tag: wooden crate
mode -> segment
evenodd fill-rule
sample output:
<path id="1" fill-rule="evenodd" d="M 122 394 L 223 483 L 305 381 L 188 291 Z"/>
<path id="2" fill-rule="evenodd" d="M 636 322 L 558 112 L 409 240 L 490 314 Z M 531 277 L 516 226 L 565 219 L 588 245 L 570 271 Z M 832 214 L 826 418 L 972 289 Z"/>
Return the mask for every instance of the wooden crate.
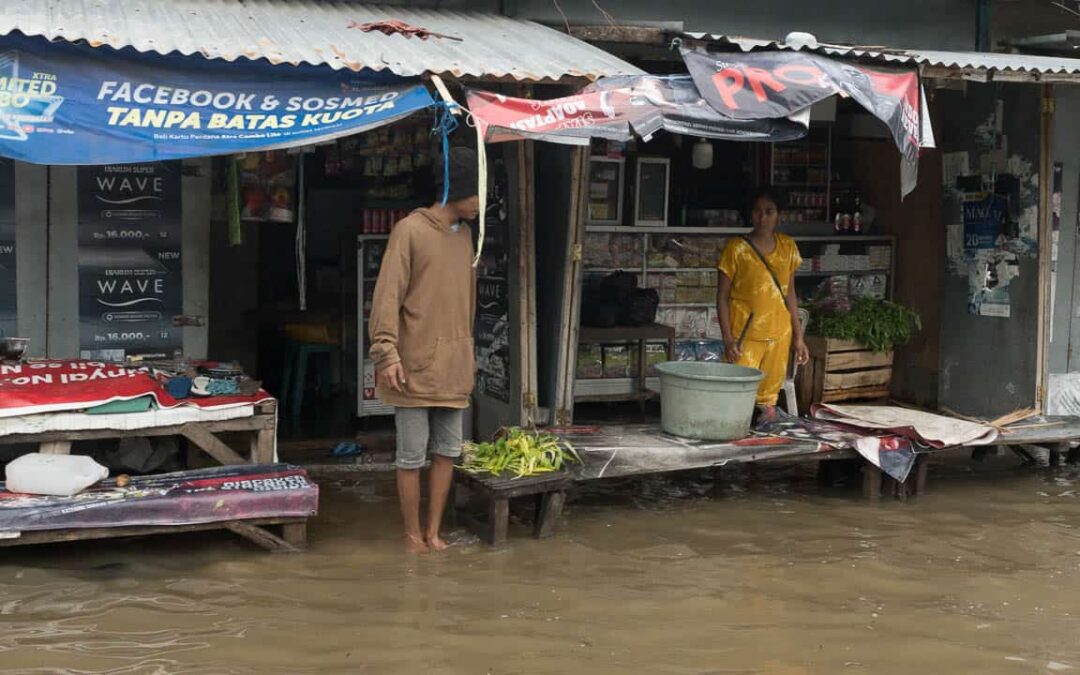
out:
<path id="1" fill-rule="evenodd" d="M 796 384 L 801 409 L 807 409 L 811 404 L 866 399 L 879 399 L 889 397 L 894 353 L 873 352 L 859 342 L 807 336 L 806 340 L 810 353 L 810 362 L 798 371 Z"/>

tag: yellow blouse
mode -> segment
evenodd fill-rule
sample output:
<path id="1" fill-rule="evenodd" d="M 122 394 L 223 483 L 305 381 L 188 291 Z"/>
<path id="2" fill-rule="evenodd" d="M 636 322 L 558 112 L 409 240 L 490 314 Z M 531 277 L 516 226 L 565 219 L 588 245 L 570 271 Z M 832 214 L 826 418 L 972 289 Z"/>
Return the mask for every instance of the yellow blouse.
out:
<path id="1" fill-rule="evenodd" d="M 753 317 L 746 335 L 748 340 L 775 340 L 788 336 L 791 331 L 791 317 L 785 302 L 785 297 L 793 275 L 802 261 L 797 245 L 789 236 L 775 233 L 776 247 L 765 258 L 783 289 L 782 294 L 760 258 L 742 237 L 733 237 L 727 242 L 718 264 L 718 270 L 731 280 L 731 322 L 734 339 L 738 339 L 751 313 Z"/>

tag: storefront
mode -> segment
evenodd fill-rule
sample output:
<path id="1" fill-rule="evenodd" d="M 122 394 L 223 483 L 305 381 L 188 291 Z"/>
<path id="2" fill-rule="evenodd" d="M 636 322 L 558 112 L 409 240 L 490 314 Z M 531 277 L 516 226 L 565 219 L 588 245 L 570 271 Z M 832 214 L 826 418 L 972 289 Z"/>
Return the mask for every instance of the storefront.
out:
<path id="1" fill-rule="evenodd" d="M 234 32 L 204 31 L 195 57 L 164 24 L 126 6 L 130 38 L 113 34 L 103 44 L 96 20 L 72 21 L 80 29 L 59 35 L 48 19 L 24 18 L 21 37 L 7 36 L 9 76 L 41 75 L 39 110 L 8 112 L 2 175 L 0 248 L 5 274 L 18 275 L 0 309 L 4 335 L 28 337 L 33 356 L 119 360 L 138 357 L 234 360 L 282 401 L 284 420 L 308 416 L 301 433 L 352 437 L 354 421 L 388 413 L 373 400 L 371 366 L 365 363 L 365 312 L 390 227 L 404 212 L 435 201 L 434 178 L 443 148 L 442 134 L 434 129 L 434 89 L 420 77 L 439 72 L 460 98 L 460 82 L 516 91 L 527 82 L 582 84 L 602 76 L 638 73 L 637 69 L 594 47 L 539 25 L 491 14 L 422 11 L 349 5 L 310 19 L 300 7 L 245 7 L 220 6 L 221 16 L 187 16 L 184 21 L 233 22 Z M 527 365 L 535 332 L 527 290 L 533 266 L 520 264 L 531 245 L 533 156 L 509 145 L 490 156 L 489 230 L 480 267 L 483 314 L 478 318 L 480 377 L 477 411 L 490 427 L 519 420 L 536 367 Z M 294 24 L 303 17 L 310 40 L 290 34 L 269 44 L 258 26 Z M 448 142 L 474 145 L 475 135 L 462 119 Z"/>

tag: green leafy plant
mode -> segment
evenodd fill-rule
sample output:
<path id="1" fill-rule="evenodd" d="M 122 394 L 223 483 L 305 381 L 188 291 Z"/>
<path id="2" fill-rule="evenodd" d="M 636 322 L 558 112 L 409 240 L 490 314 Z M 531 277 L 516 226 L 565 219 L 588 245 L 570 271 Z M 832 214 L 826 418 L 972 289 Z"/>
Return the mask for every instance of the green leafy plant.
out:
<path id="1" fill-rule="evenodd" d="M 864 344 L 870 349 L 877 352 L 886 352 L 909 342 L 915 333 L 921 330 L 921 320 L 918 314 L 906 307 L 889 301 L 871 298 L 861 298 L 853 302 L 850 311 L 811 310 L 811 321 L 808 332 L 816 336 L 845 340 L 854 340 Z"/>
<path id="2" fill-rule="evenodd" d="M 580 463 L 580 457 L 571 445 L 552 435 L 515 427 L 504 430 L 495 441 L 482 443 L 466 443 L 463 448 L 463 460 L 458 469 L 470 473 L 489 473 L 497 476 L 507 472 L 518 478 L 559 470 L 567 463 Z"/>

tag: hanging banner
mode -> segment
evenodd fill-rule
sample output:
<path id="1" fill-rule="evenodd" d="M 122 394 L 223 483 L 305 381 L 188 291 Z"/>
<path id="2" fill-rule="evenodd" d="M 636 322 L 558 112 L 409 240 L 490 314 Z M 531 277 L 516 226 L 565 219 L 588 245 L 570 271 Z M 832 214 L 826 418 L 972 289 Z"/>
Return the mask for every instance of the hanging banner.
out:
<path id="1" fill-rule="evenodd" d="M 765 51 L 726 53 L 711 53 L 704 50 L 682 48 L 682 55 L 697 89 L 713 108 L 723 115 L 740 120 L 753 120 L 783 117 L 807 108 L 834 95 L 850 96 L 888 126 L 899 149 L 907 160 L 914 161 L 923 142 L 921 89 L 917 71 L 913 68 L 875 68 L 833 59 L 803 51 Z"/>
<path id="2" fill-rule="evenodd" d="M 719 114 L 701 97 L 689 76 L 620 76 L 603 78 L 574 95 L 545 101 L 509 97 L 482 91 L 468 91 L 468 103 L 471 113 L 484 132 L 488 143 L 526 138 L 581 145 L 595 137 L 627 142 L 634 133 L 647 139 L 660 130 L 675 133 L 729 140 L 781 142 L 800 138 L 806 134 L 807 120 L 795 121 L 782 114 L 779 119 L 737 119 Z"/>
<path id="3" fill-rule="evenodd" d="M 150 367 L 138 367 L 83 360 L 32 360 L 18 363 L 0 363 L 0 418 L 68 411 L 79 411 L 115 401 L 125 401 L 151 396 L 159 408 L 172 408 L 186 406 L 208 409 L 254 404 L 270 399 L 270 394 L 261 390 L 252 396 L 237 395 L 198 397 L 176 399 L 169 393 Z"/>
<path id="4" fill-rule="evenodd" d="M 151 163 L 78 167 L 77 176 L 79 263 L 80 350 L 81 358 L 118 362 L 133 354 L 170 359 L 176 350 L 182 349 L 182 329 L 173 326 L 173 318 L 183 314 L 181 239 L 181 162 Z"/>
<path id="5" fill-rule="evenodd" d="M 432 105 L 430 94 L 418 81 L 386 74 L 358 73 L 311 66 L 273 65 L 241 59 L 231 63 L 194 56 L 143 54 L 8 35 L 0 40 L 0 156 L 41 164 L 108 164 L 152 161 L 308 145 L 382 125 Z"/>

